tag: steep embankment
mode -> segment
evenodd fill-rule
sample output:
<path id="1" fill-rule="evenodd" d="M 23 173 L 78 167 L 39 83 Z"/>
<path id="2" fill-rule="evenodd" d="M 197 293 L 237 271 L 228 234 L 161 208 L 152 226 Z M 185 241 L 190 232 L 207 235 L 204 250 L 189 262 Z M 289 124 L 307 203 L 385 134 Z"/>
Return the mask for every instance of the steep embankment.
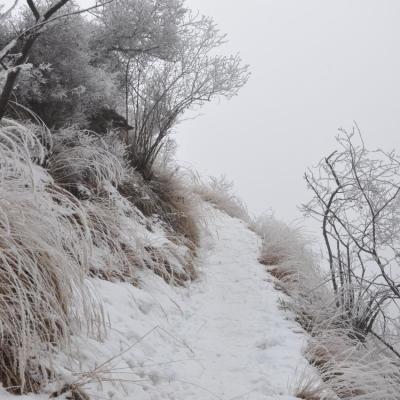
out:
<path id="1" fill-rule="evenodd" d="M 200 268 L 200 280 L 187 288 L 173 288 L 149 271 L 143 270 L 140 275 L 141 289 L 125 283 L 112 283 L 96 279 L 91 281 L 104 305 L 104 312 L 109 315 L 111 328 L 106 339 L 102 342 L 74 337 L 73 344 L 75 355 L 82 361 L 79 366 L 67 360 L 62 360 L 67 378 L 73 386 L 80 387 L 93 399 L 177 400 L 236 399 L 259 400 L 286 400 L 293 399 L 288 383 L 294 381 L 298 368 L 306 363 L 301 354 L 304 336 L 293 319 L 278 307 L 279 294 L 274 288 L 263 266 L 258 263 L 259 239 L 243 222 L 206 207 L 208 231 L 203 234 L 199 258 Z M 34 396 L 38 399 L 49 398 L 45 396 Z M 11 396 L 4 393 L 4 398 Z"/>

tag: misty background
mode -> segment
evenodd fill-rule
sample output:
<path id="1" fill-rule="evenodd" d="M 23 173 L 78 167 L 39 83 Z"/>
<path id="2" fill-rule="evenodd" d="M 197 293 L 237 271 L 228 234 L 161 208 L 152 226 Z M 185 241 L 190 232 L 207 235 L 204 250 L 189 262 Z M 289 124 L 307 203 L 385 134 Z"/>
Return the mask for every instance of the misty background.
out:
<path id="1" fill-rule="evenodd" d="M 175 136 L 178 142 L 177 158 L 184 164 L 193 166 L 205 175 L 225 175 L 235 183 L 236 192 L 248 205 L 250 212 L 257 214 L 272 209 L 277 217 L 290 222 L 302 216 L 296 207 L 310 198 L 302 176 L 307 167 L 315 165 L 319 159 L 333 151 L 338 128 L 352 129 L 354 120 L 359 126 L 369 149 L 380 147 L 388 150 L 397 147 L 400 122 L 400 2 L 396 0 L 251 0 L 247 1 L 217 0 L 188 0 L 188 5 L 204 14 L 213 16 L 222 31 L 228 34 L 227 52 L 240 52 L 245 62 L 250 64 L 252 75 L 248 83 L 234 99 L 204 106 L 199 118 L 181 123 Z"/>

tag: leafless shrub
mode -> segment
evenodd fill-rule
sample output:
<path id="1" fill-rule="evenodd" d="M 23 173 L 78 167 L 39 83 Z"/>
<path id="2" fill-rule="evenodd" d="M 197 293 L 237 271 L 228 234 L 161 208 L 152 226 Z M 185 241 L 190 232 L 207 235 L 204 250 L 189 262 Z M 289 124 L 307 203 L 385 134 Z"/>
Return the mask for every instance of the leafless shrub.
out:
<path id="1" fill-rule="evenodd" d="M 160 59 L 148 52 L 143 52 L 130 55 L 124 53 L 126 61 L 126 107 L 127 119 L 130 112 L 133 116 L 129 122 L 133 129 L 127 133 L 126 141 L 129 147 L 129 159 L 132 166 L 136 168 L 147 178 L 152 178 L 152 167 L 163 148 L 169 135 L 183 113 L 188 110 L 220 97 L 233 97 L 246 82 L 249 76 L 247 66 L 242 65 L 242 61 L 238 55 L 228 56 L 217 55 L 216 50 L 225 42 L 225 35 L 221 34 L 212 19 L 194 14 L 184 9 L 176 27 L 177 37 L 175 41 L 174 49 L 167 58 Z"/>
<path id="2" fill-rule="evenodd" d="M 299 322 L 312 336 L 304 355 L 319 372 L 319 376 L 313 372 L 304 374 L 297 386 L 295 393 L 317 399 L 360 399 L 364 400 L 397 398 L 400 386 L 400 355 L 397 349 L 393 315 L 387 306 L 395 304 L 398 300 L 397 278 L 398 274 L 398 197 L 400 189 L 400 164 L 395 153 L 371 152 L 367 151 L 360 135 L 358 142 L 355 129 L 351 135 L 343 131 L 338 138 L 340 149 L 321 161 L 315 172 L 310 170 L 306 175 L 307 182 L 314 194 L 314 199 L 304 207 L 305 211 L 321 222 L 330 270 L 328 281 L 321 280 L 321 286 L 331 282 L 332 291 L 325 287 L 322 296 L 310 297 L 310 290 L 294 281 L 297 291 L 288 293 L 291 297 L 285 304 L 296 313 Z"/>
<path id="3" fill-rule="evenodd" d="M 355 311 L 354 320 L 356 324 L 355 328 L 368 334 L 374 327 L 377 321 L 389 323 L 391 319 L 389 314 L 385 312 L 386 306 L 400 299 L 400 294 L 398 281 L 400 276 L 399 264 L 400 244 L 399 226 L 400 216 L 400 159 L 394 152 L 386 153 L 380 150 L 372 152 L 366 149 L 358 130 L 354 129 L 351 135 L 344 131 L 337 138 L 339 149 L 322 160 L 315 170 L 308 171 L 305 176 L 308 185 L 314 195 L 313 199 L 303 207 L 305 212 L 322 223 L 322 231 L 327 253 L 333 289 L 335 293 L 337 305 L 344 314 Z"/>

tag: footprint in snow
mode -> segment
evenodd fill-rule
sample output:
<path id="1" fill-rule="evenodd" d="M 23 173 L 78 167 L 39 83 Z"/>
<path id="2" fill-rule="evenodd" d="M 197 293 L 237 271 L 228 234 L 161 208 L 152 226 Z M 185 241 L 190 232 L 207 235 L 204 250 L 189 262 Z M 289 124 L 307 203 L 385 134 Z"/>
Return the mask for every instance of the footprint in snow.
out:
<path id="1" fill-rule="evenodd" d="M 266 350 L 269 348 L 277 346 L 282 344 L 282 339 L 275 339 L 271 338 L 273 339 L 267 339 L 260 341 L 256 344 L 256 347 L 261 350 Z"/>

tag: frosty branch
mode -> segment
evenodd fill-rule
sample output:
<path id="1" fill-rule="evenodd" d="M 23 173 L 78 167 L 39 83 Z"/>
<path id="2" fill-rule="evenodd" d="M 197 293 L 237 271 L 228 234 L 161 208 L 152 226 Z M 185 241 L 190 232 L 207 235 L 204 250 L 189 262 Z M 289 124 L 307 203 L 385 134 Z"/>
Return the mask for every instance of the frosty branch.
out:
<path id="1" fill-rule="evenodd" d="M 343 130 L 337 139 L 340 149 L 321 161 L 314 171 L 310 170 L 305 175 L 306 181 L 314 196 L 310 202 L 303 206 L 305 213 L 315 218 L 322 223 L 322 231 L 327 253 L 333 289 L 336 295 L 337 306 L 350 313 L 358 313 L 357 328 L 364 333 L 370 332 L 378 316 L 384 314 L 383 308 L 388 302 L 400 299 L 399 279 L 400 235 L 399 227 L 400 215 L 399 207 L 400 197 L 400 160 L 394 152 L 388 153 L 379 150 L 372 153 L 366 149 L 359 131 L 356 127 L 350 134 Z"/>

